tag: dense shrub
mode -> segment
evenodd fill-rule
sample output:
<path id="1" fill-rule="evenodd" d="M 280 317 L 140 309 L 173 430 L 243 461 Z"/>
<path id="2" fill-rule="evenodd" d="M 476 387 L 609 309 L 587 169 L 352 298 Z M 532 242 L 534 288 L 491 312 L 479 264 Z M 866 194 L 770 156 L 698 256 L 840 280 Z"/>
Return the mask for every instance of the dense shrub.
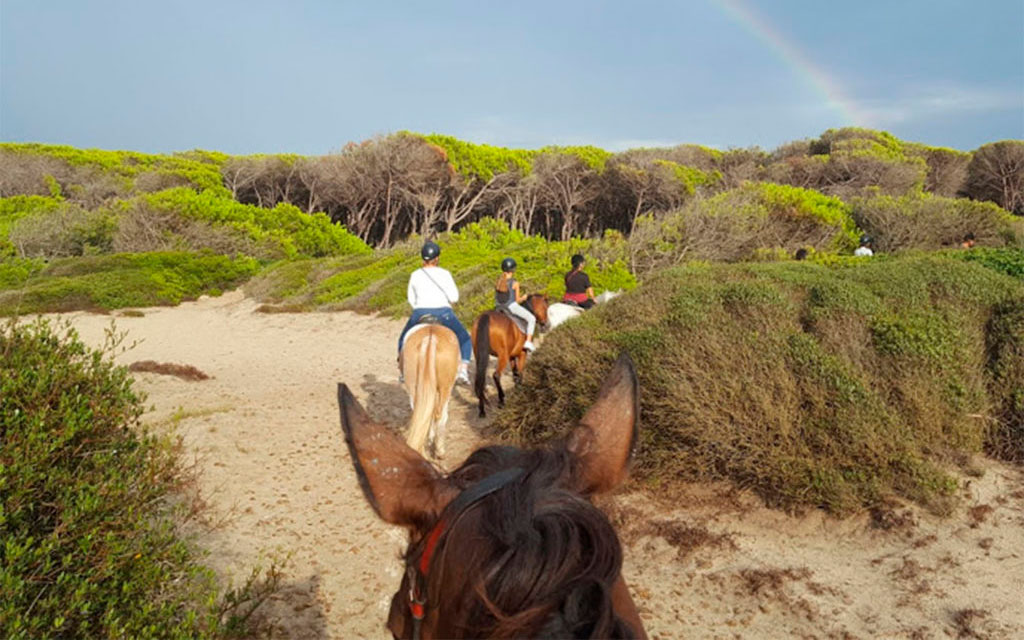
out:
<path id="1" fill-rule="evenodd" d="M 283 257 L 316 257 L 370 252 L 370 248 L 363 242 L 347 232 L 345 228 L 334 224 L 324 214 L 306 214 L 293 205 L 283 203 L 269 209 L 239 203 L 210 191 L 198 193 L 188 188 L 176 188 L 144 196 L 144 203 L 157 212 L 170 212 L 183 217 L 230 228 L 245 235 L 254 243 L 275 246 Z"/>
<path id="2" fill-rule="evenodd" d="M 524 293 L 542 292 L 559 298 L 564 292 L 563 275 L 570 270 L 570 257 L 579 251 L 589 257 L 588 272 L 597 291 L 629 289 L 636 285 L 625 264 L 626 251 L 625 240 L 614 232 L 597 241 L 576 239 L 566 242 L 556 242 L 510 230 L 507 224 L 493 220 L 484 220 L 437 239 L 442 248 L 441 266 L 451 271 L 460 290 L 460 300 L 455 310 L 462 320 L 468 322 L 482 311 L 493 307 L 493 287 L 503 257 L 513 256 L 518 262 L 517 278 L 522 282 Z M 421 264 L 419 256 L 420 242 L 414 239 L 395 249 L 372 256 L 284 263 L 266 271 L 247 285 L 247 291 L 267 301 L 302 307 L 322 306 L 348 308 L 360 311 L 379 311 L 396 316 L 408 314 L 406 295 L 409 274 Z"/>
<path id="3" fill-rule="evenodd" d="M 1024 279 L 1024 248 L 975 248 L 968 251 L 958 251 L 948 254 L 952 257 L 971 262 L 975 262 L 987 267 L 1015 277 Z"/>
<path id="4" fill-rule="evenodd" d="M 10 228 L 9 241 L 21 257 L 39 257 L 54 258 L 95 254 L 109 252 L 117 223 L 114 215 L 106 208 L 88 209 L 72 202 L 61 202 L 57 207 L 40 208 L 33 213 L 19 218 Z"/>
<path id="5" fill-rule="evenodd" d="M 12 639 L 45 638 L 157 638 L 220 637 L 243 630 L 244 594 L 220 592 L 212 572 L 198 562 L 198 554 L 176 533 L 186 505 L 174 498 L 184 479 L 177 465 L 177 448 L 169 438 L 159 437 L 139 427 L 142 405 L 124 368 L 114 366 L 104 352 L 86 349 L 71 329 L 50 327 L 45 321 L 30 325 L 9 322 L 0 327 L 0 536 L 0 636 Z M 112 333 L 107 349 L 117 345 Z"/>
<path id="6" fill-rule="evenodd" d="M 972 154 L 953 149 L 903 142 L 903 148 L 908 155 L 920 157 L 925 161 L 928 167 L 927 175 L 924 187 L 925 191 L 946 197 L 954 197 L 961 193 L 967 177 L 967 168 L 972 158 Z"/>
<path id="7" fill-rule="evenodd" d="M 1005 245 L 1014 233 L 1010 226 L 1010 217 L 995 204 L 962 199 L 947 198 L 919 192 L 898 197 L 879 196 L 852 199 L 853 217 L 859 227 L 872 237 L 875 249 L 885 252 L 913 249 L 931 250 L 959 245 L 967 234 L 973 234 L 979 244 L 997 246 Z"/>
<path id="8" fill-rule="evenodd" d="M 112 251 L 118 253 L 132 253 L 158 251 L 197 251 L 206 250 L 225 255 L 243 254 L 267 260 L 281 257 L 284 253 L 280 244 L 269 238 L 255 239 L 245 230 L 183 215 L 171 208 L 156 208 L 143 199 L 137 199 L 119 204 L 115 229 L 111 242 Z"/>
<path id="9" fill-rule="evenodd" d="M 113 195 L 125 195 L 133 186 L 137 178 L 143 175 L 143 190 L 149 190 L 156 173 L 173 178 L 173 182 L 183 182 L 199 190 L 211 190 L 224 195 L 229 195 L 223 184 L 220 168 L 227 158 L 224 154 L 202 151 L 195 151 L 170 154 L 147 154 L 129 151 L 112 151 L 93 149 L 81 149 L 64 145 L 0 143 L 0 160 L 5 159 L 16 165 L 32 168 L 19 185 L 12 185 L 10 194 L 6 190 L 0 194 L 5 196 L 17 193 L 38 194 L 38 184 L 48 175 L 55 177 L 66 198 L 81 199 L 90 194 L 90 203 L 94 205 Z"/>
<path id="10" fill-rule="evenodd" d="M 1005 209 L 1020 215 L 1024 215 L 1024 140 L 1005 140 L 980 146 L 975 152 L 967 168 L 967 178 L 963 191 L 972 198 L 994 202 Z"/>
<path id="11" fill-rule="evenodd" d="M 62 201 L 57 198 L 35 195 L 20 195 L 0 199 L 0 258 L 7 256 L 12 256 L 16 254 L 16 249 L 9 239 L 9 234 L 11 229 L 17 221 L 32 214 L 49 212 L 59 207 Z"/>
<path id="12" fill-rule="evenodd" d="M 873 189 L 887 195 L 901 195 L 924 187 L 930 171 L 929 165 L 923 154 L 913 150 L 889 133 L 860 128 L 847 127 L 839 129 L 830 129 L 804 147 L 809 156 L 796 155 L 791 148 L 776 156 L 776 161 L 765 167 L 762 179 L 818 190 L 827 194 L 846 198 L 863 194 L 866 189 Z"/>
<path id="13" fill-rule="evenodd" d="M 993 418 L 995 422 L 993 433 L 988 443 L 988 449 L 993 455 L 1024 464 L 1024 300 L 1017 299 L 998 306 L 989 323 L 987 345 L 989 356 L 990 387 L 993 403 Z M 1018 269 L 1024 264 L 1021 260 L 1017 265 Z M 1024 272 L 1019 272 L 1020 277 L 1024 277 Z"/>
<path id="14" fill-rule="evenodd" d="M 634 270 L 641 274 L 692 259 L 735 261 L 748 260 L 767 254 L 791 255 L 796 249 L 809 247 L 821 252 L 851 252 L 856 246 L 859 232 L 850 214 L 850 207 L 839 200 L 811 190 L 770 183 L 749 183 L 739 188 L 722 193 L 707 200 L 694 202 L 680 210 L 660 216 L 647 217 L 639 222 L 630 240 Z"/>
<path id="15" fill-rule="evenodd" d="M 6 258 L 0 258 L 0 290 L 15 288 L 22 286 L 31 276 L 45 267 L 45 261 L 36 259 L 22 259 L 14 257 L 8 257 Z"/>
<path id="16" fill-rule="evenodd" d="M 491 180 L 496 174 L 512 170 L 525 175 L 530 172 L 532 160 L 536 152 L 518 149 L 512 149 L 484 144 L 477 144 L 446 135 L 432 134 L 421 136 L 424 140 L 442 149 L 448 162 L 462 175 L 486 181 Z"/>
<path id="17" fill-rule="evenodd" d="M 42 269 L 31 268 L 29 275 L 20 279 L 20 286 L 0 291 L 0 315 L 91 309 L 107 310 L 135 306 L 172 305 L 206 294 L 216 295 L 239 284 L 253 275 L 260 267 L 255 259 L 244 257 L 233 258 L 207 253 L 155 252 L 142 254 L 119 254 L 57 260 Z"/>
<path id="18" fill-rule="evenodd" d="M 685 482 L 727 480 L 760 493 L 769 503 L 783 507 L 818 506 L 844 514 L 896 494 L 942 509 L 957 484 L 945 470 L 1002 438 L 1020 447 L 1021 340 L 1019 311 L 1024 292 L 1022 281 L 974 264 L 938 255 L 839 262 L 834 266 L 797 262 L 713 266 L 698 262 L 650 277 L 643 285 L 553 332 L 527 366 L 525 377 L 496 423 L 509 439 L 534 442 L 550 436 L 581 415 L 619 351 L 628 350 L 637 362 L 642 392 L 641 446 L 635 476 L 641 485 L 665 496 Z M 998 429 L 986 419 L 994 406 L 1004 406 Z"/>

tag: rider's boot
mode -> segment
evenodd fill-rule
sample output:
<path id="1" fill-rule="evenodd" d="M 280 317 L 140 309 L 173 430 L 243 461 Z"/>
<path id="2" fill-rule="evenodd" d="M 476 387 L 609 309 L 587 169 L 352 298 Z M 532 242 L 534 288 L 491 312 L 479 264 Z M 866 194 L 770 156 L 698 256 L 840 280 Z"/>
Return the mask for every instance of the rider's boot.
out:
<path id="1" fill-rule="evenodd" d="M 532 335 L 528 336 L 523 346 L 524 349 L 528 351 L 534 351 L 536 347 L 535 346 L 532 341 Z"/>
<path id="2" fill-rule="evenodd" d="M 456 381 L 463 384 L 468 385 L 470 384 L 470 379 L 468 373 L 469 361 L 462 361 L 459 365 Z"/>

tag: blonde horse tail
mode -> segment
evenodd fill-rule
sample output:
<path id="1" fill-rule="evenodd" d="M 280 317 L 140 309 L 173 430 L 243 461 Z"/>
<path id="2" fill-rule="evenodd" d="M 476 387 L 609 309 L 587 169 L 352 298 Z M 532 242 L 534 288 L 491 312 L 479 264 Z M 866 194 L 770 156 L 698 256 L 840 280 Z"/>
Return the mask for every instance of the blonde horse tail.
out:
<path id="1" fill-rule="evenodd" d="M 413 409 L 407 442 L 411 448 L 423 454 L 426 442 L 432 423 L 437 402 L 436 359 L 437 338 L 434 333 L 433 327 L 422 330 L 423 334 L 419 346 L 417 356 L 415 386 L 413 397 Z"/>

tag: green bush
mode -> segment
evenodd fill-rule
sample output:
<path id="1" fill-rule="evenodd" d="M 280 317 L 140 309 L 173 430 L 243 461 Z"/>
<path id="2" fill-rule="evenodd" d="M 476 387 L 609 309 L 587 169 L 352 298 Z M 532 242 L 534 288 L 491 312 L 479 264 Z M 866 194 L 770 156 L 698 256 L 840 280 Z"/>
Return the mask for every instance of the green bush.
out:
<path id="1" fill-rule="evenodd" d="M 140 176 L 158 173 L 173 176 L 197 189 L 214 191 L 220 195 L 231 197 L 224 185 L 220 169 L 229 156 L 217 152 L 195 151 L 170 154 L 148 154 L 130 151 L 111 151 L 95 149 L 80 149 L 65 145 L 51 145 L 32 143 L 0 143 L 0 151 L 28 156 L 40 156 L 61 161 L 72 167 L 82 167 L 92 169 L 98 174 L 116 177 L 129 186 Z M 69 187 L 72 191 L 76 185 L 72 183 Z"/>
<path id="2" fill-rule="evenodd" d="M 492 179 L 495 174 L 513 170 L 525 175 L 530 173 L 533 157 L 536 152 L 526 150 L 512 149 L 483 144 L 477 144 L 461 140 L 452 136 L 437 134 L 419 136 L 429 143 L 441 148 L 452 167 L 466 178 L 473 177 L 486 182 Z"/>
<path id="3" fill-rule="evenodd" d="M 45 207 L 18 219 L 11 227 L 8 239 L 19 255 L 30 258 L 40 257 L 51 258 L 88 255 L 109 252 L 117 225 L 116 218 L 108 209 L 87 209 L 73 202 L 61 202 L 55 207 Z"/>
<path id="4" fill-rule="evenodd" d="M 976 247 L 968 251 L 957 251 L 949 253 L 950 256 L 963 260 L 980 264 L 987 267 L 1018 278 L 1024 278 L 1024 249 L 1016 248 L 986 248 Z"/>
<path id="5" fill-rule="evenodd" d="M 533 443 L 553 435 L 583 414 L 608 368 L 622 349 L 632 353 L 640 376 L 642 415 L 641 444 L 634 477 L 641 486 L 667 497 L 686 482 L 727 480 L 760 493 L 768 503 L 786 508 L 818 506 L 839 514 L 877 504 L 893 493 L 941 510 L 947 507 L 956 483 L 947 469 L 966 463 L 972 453 L 1023 445 L 1020 424 L 1024 382 L 1020 306 L 1024 296 L 1022 280 L 943 255 L 836 262 L 832 267 L 805 261 L 727 265 L 689 264 L 652 275 L 643 285 L 553 332 L 533 358 L 497 425 L 508 439 Z M 984 419 L 993 405 L 1003 407 L 999 430 Z"/>
<path id="6" fill-rule="evenodd" d="M 271 244 L 280 252 L 280 257 L 318 257 L 351 254 L 370 253 L 371 249 L 361 240 L 341 226 L 333 224 L 327 216 L 321 213 L 307 214 L 290 204 L 282 203 L 270 209 L 240 203 L 211 191 L 197 192 L 187 188 L 175 188 L 143 196 L 143 201 L 155 210 L 171 212 L 184 217 L 234 229 L 258 243 Z"/>
<path id="7" fill-rule="evenodd" d="M 819 252 L 850 253 L 857 245 L 859 231 L 851 216 L 850 207 L 837 198 L 824 195 L 816 191 L 772 183 L 748 183 L 705 200 L 693 202 L 682 209 L 659 216 L 648 216 L 640 219 L 630 240 L 634 270 L 641 275 L 689 259 L 740 261 L 781 255 L 790 256 L 799 248 L 812 248 Z"/>
<path id="8" fill-rule="evenodd" d="M 995 426 L 987 447 L 993 455 L 1024 464 L 1024 298 L 1006 302 L 998 307 L 989 323 L 987 345 L 989 356 L 988 366 L 991 375 L 990 392 L 993 398 Z"/>
<path id="9" fill-rule="evenodd" d="M 51 327 L 44 321 L 23 325 L 12 321 L 0 328 L 0 556 L 0 636 L 12 639 L 45 638 L 213 638 L 245 632 L 240 604 L 247 598 L 237 592 L 221 593 L 212 571 L 199 563 L 197 551 L 176 533 L 186 505 L 175 498 L 185 479 L 179 470 L 177 446 L 169 437 L 158 437 L 139 426 L 142 404 L 124 367 L 115 367 L 105 352 L 88 350 L 69 327 Z M 111 332 L 107 353 L 117 344 Z"/>
<path id="10" fill-rule="evenodd" d="M 1010 225 L 1013 218 L 995 204 L 959 198 L 948 198 L 920 192 L 897 196 L 877 196 L 851 199 L 853 217 L 859 227 L 871 236 L 876 251 L 889 252 L 910 249 L 932 250 L 958 245 L 967 234 L 973 234 L 980 245 L 1001 246 L 1013 232 Z"/>
<path id="11" fill-rule="evenodd" d="M 7 315 L 88 309 L 108 310 L 127 307 L 162 305 L 175 305 L 186 299 L 194 299 L 203 294 L 218 294 L 224 290 L 235 287 L 259 270 L 259 262 L 249 257 L 230 257 L 205 253 L 155 252 L 141 254 L 118 254 L 58 260 L 22 279 L 18 287 L 0 291 L 0 315 Z"/>
<path id="12" fill-rule="evenodd" d="M 24 259 L 12 257 L 0 258 L 0 291 L 20 287 L 33 275 L 41 270 L 45 267 L 45 261 L 37 259 Z"/>
<path id="13" fill-rule="evenodd" d="M 630 289 L 636 284 L 626 265 L 626 244 L 620 235 L 609 232 L 601 241 L 576 239 L 566 242 L 556 242 L 510 230 L 507 223 L 486 219 L 437 239 L 442 248 L 441 266 L 451 271 L 460 290 L 460 301 L 455 307 L 457 315 L 467 323 L 483 311 L 493 307 L 493 287 L 503 257 L 514 257 L 519 265 L 517 275 L 526 293 L 542 292 L 559 299 L 564 292 L 563 275 L 570 270 L 570 257 L 579 251 L 589 257 L 588 271 L 596 291 Z M 409 313 L 406 298 L 408 275 L 420 265 L 419 239 L 411 239 L 402 246 L 368 256 L 305 262 L 295 267 L 287 262 L 267 270 L 246 287 L 250 292 L 270 302 L 283 302 L 289 305 L 351 308 L 363 312 L 377 311 L 398 317 Z"/>

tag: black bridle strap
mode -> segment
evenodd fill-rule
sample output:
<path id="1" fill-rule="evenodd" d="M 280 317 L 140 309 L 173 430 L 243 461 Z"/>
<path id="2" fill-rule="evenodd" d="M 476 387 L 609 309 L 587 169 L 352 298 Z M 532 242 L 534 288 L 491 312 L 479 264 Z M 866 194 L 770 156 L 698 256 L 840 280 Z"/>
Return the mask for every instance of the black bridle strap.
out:
<path id="1" fill-rule="evenodd" d="M 486 496 L 497 491 L 522 476 L 524 472 L 522 468 L 514 467 L 489 475 L 460 493 L 445 509 L 445 513 L 433 528 L 428 536 L 426 545 L 418 563 L 419 572 L 425 577 L 428 573 L 433 555 L 442 536 L 448 529 L 462 514 L 469 507 Z"/>
<path id="2" fill-rule="evenodd" d="M 420 591 L 420 584 L 425 585 L 433 556 L 442 538 L 466 511 L 470 507 L 475 503 L 521 477 L 525 473 L 522 468 L 514 467 L 491 474 L 460 493 L 445 509 L 443 514 L 427 536 L 425 547 L 416 566 L 418 575 L 412 577 L 410 600 L 410 607 L 414 622 L 414 637 L 419 637 L 419 624 L 425 614 L 425 593 Z"/>

